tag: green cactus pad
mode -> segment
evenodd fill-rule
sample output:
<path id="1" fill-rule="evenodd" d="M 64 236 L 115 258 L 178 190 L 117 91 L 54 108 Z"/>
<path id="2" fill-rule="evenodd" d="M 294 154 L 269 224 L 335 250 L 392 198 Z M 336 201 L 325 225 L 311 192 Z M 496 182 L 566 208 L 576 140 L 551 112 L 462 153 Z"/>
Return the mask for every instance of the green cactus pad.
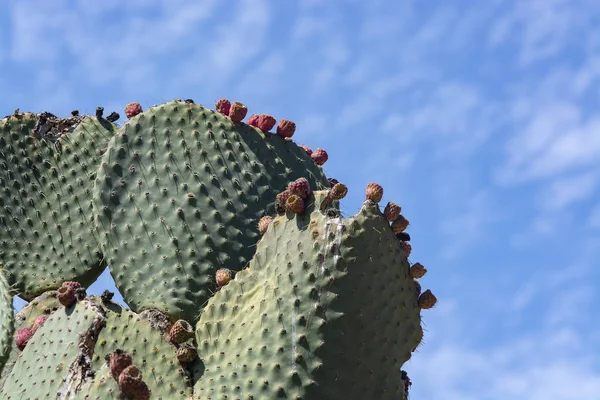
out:
<path id="1" fill-rule="evenodd" d="M 9 356 L 12 345 L 13 334 L 14 330 L 12 296 L 10 287 L 2 271 L 0 269 L 0 374 L 3 370 L 3 367 L 9 359 Z"/>
<path id="2" fill-rule="evenodd" d="M 9 283 L 15 287 L 22 298 L 29 300 L 43 292 L 60 287 L 62 281 L 76 281 L 87 287 L 103 272 L 102 257 L 93 229 L 92 188 L 97 167 L 115 126 L 105 120 L 92 117 L 77 117 L 62 119 L 46 114 L 17 113 L 0 121 L 0 265 L 7 271 Z"/>
<path id="3" fill-rule="evenodd" d="M 400 367 L 410 358 L 412 350 L 419 340 L 420 314 L 415 286 L 409 274 L 409 265 L 400 245 L 375 202 L 366 201 L 358 214 L 347 219 L 336 216 L 337 210 L 331 208 L 320 211 L 327 192 L 318 192 L 305 213 L 297 216 L 290 214 L 276 217 L 257 246 L 256 254 L 247 270 L 241 272 L 209 300 L 196 326 L 198 346 L 206 371 L 194 387 L 194 398 L 241 398 L 270 399 L 282 398 L 365 399 L 402 399 L 405 394 Z"/>
<path id="4" fill-rule="evenodd" d="M 262 216 L 273 213 L 276 194 L 284 190 L 289 182 L 303 176 L 309 179 L 313 189 L 330 187 L 323 172 L 299 146 L 277 135 L 266 133 L 243 123 L 235 124 L 226 116 L 193 103 L 174 101 L 148 110 L 132 118 L 111 141 L 97 175 L 95 193 L 98 215 L 96 224 L 113 278 L 128 305 L 136 312 L 149 308 L 164 309 L 171 317 L 191 320 L 215 289 L 214 274 L 219 267 L 240 270 L 252 258 L 259 235 L 257 224 Z"/>
<path id="5" fill-rule="evenodd" d="M 101 328 L 104 317 L 99 308 L 87 299 L 69 308 L 61 308 L 54 312 L 30 340 L 13 367 L 3 387 L 0 391 L 0 399 L 7 400 L 46 398 L 57 398 L 59 393 L 65 398 L 75 394 L 77 386 L 83 382 L 86 377 L 84 366 L 86 362 L 85 358 L 80 357 L 80 346 L 85 349 L 90 343 L 88 339 Z"/>
<path id="6" fill-rule="evenodd" d="M 21 328 L 27 327 L 31 328 L 38 317 L 42 315 L 49 315 L 60 308 L 62 306 L 56 297 L 56 291 L 52 290 L 42 294 L 31 301 L 14 316 L 14 326 L 15 331 Z M 18 357 L 21 352 L 16 346 L 12 337 L 10 337 L 11 343 L 10 344 L 11 348 L 9 356 L 4 368 L 1 372 L 0 377 L 0 390 L 3 386 L 5 381 Z M 11 311 L 11 317 L 13 315 Z"/>
<path id="7" fill-rule="evenodd" d="M 89 381 L 84 384 L 73 398 L 75 400 L 123 400 L 123 395 L 122 395 L 117 382 L 112 376 L 109 367 L 105 363 L 100 370 L 95 372 L 94 376 L 92 381 Z"/>
<path id="8" fill-rule="evenodd" d="M 188 383 L 185 372 L 177 360 L 175 347 L 167 341 L 163 335 L 151 327 L 149 322 L 132 312 L 115 305 L 111 305 L 106 314 L 106 325 L 99 334 L 94 353 L 92 367 L 96 370 L 100 370 L 106 364 L 105 357 L 119 348 L 131 354 L 134 364 L 139 367 L 142 372 L 143 378 L 151 391 L 152 399 L 167 399 L 188 398 L 192 395 L 192 386 Z"/>

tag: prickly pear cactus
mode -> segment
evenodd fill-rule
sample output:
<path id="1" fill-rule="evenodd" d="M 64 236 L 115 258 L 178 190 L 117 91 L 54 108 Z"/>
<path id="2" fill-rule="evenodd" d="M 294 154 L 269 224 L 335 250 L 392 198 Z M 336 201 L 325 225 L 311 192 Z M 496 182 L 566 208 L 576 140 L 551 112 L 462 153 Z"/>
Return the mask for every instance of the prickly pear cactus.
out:
<path id="1" fill-rule="evenodd" d="M 3 184 L 0 199 L 0 263 L 11 280 L 0 278 L 0 381 L 0 399 L 116 399 L 121 400 L 178 399 L 407 399 L 411 381 L 402 367 L 422 341 L 421 311 L 433 307 L 438 301 L 430 290 L 422 291 L 418 280 L 428 271 L 421 263 L 410 264 L 409 223 L 395 202 L 379 208 L 384 188 L 372 182 L 367 186 L 366 199 L 357 215 L 342 218 L 338 205 L 349 189 L 334 179 L 326 179 L 321 167 L 329 156 L 323 149 L 311 150 L 292 141 L 296 126 L 292 121 L 280 120 L 274 135 L 276 120 L 267 114 L 253 114 L 243 123 L 247 110 L 243 104 L 220 99 L 214 112 L 186 100 L 167 103 L 144 112 L 137 102 L 126 105 L 125 114 L 131 120 L 116 131 L 114 114 L 104 119 L 100 107 L 97 116 L 60 119 L 48 114 L 17 114 L 0 121 L 0 178 Z M 100 296 L 87 296 L 85 289 L 100 273 L 105 259 L 131 311 L 112 302 L 112 293 L 106 291 Z M 31 302 L 12 319 L 10 283 Z"/>
<path id="2" fill-rule="evenodd" d="M 23 299 L 29 300 L 45 291 L 58 288 L 63 281 L 75 280 L 86 286 L 94 282 L 104 269 L 98 242 L 93 229 L 92 188 L 95 172 L 109 140 L 113 133 L 114 125 L 103 118 L 74 116 L 70 118 L 60 119 L 49 113 L 36 114 L 16 112 L 0 121 L 0 231 L 0 264 L 8 274 L 9 282 Z"/>
<path id="3" fill-rule="evenodd" d="M 190 102 L 174 101 L 150 109 L 135 116 L 122 127 L 110 143 L 97 175 L 96 185 L 97 233 L 104 238 L 102 247 L 117 286 L 135 312 L 150 308 L 164 309 L 171 317 L 192 319 L 211 294 L 210 289 L 214 287 L 214 274 L 219 267 L 240 270 L 251 258 L 259 235 L 257 223 L 261 216 L 273 212 L 274 197 L 291 181 L 305 175 L 315 189 L 330 186 L 321 170 L 305 152 L 293 142 L 249 125 L 234 122 L 227 116 Z"/>
<path id="4" fill-rule="evenodd" d="M 0 272 L 0 374 L 3 370 L 3 367 L 8 360 L 11 348 L 13 331 L 14 331 L 12 296 L 10 288 L 1 269 Z"/>

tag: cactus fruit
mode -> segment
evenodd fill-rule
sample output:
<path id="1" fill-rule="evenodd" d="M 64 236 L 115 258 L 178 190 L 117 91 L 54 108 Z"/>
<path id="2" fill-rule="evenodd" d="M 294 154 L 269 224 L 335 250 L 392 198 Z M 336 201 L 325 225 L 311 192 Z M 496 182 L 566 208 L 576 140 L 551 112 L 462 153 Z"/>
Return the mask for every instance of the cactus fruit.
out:
<path id="1" fill-rule="evenodd" d="M 310 150 L 310 147 L 306 145 L 301 145 L 300 147 L 305 151 L 308 156 L 311 156 L 313 152 L 311 148 Z"/>
<path id="2" fill-rule="evenodd" d="M 221 114 L 229 116 L 230 112 L 231 104 L 229 100 L 225 99 L 221 99 L 217 101 L 215 108 Z"/>
<path id="3" fill-rule="evenodd" d="M 371 182 L 359 213 L 342 218 L 338 203 L 348 192 L 347 186 L 322 174 L 327 152 L 294 144 L 295 123 L 281 119 L 273 135 L 274 117 L 253 114 L 244 125 L 247 108 L 240 102 L 218 101 L 214 112 L 188 100 L 176 100 L 144 111 L 136 102 L 124 107 L 129 121 L 117 129 L 115 112 L 103 119 L 104 108 L 96 108 L 96 117 L 78 116 L 61 119 L 49 114 L 17 113 L 0 121 L 0 292 L 0 399 L 222 399 L 406 399 L 411 382 L 402 366 L 422 342 L 421 313 L 438 302 L 429 289 L 422 293 L 418 281 L 427 271 L 420 263 L 409 265 L 410 237 L 404 230 L 409 225 L 394 202 L 379 210 L 383 189 Z M 112 302 L 113 293 L 106 291 L 100 296 L 86 296 L 86 288 L 107 266 L 131 311 Z M 31 303 L 13 317 L 12 294 L 19 294 Z"/>
<path id="4" fill-rule="evenodd" d="M 132 118 L 137 115 L 144 111 L 143 110 L 140 104 L 136 102 L 132 102 L 128 104 L 127 104 L 124 110 L 127 118 Z"/>
<path id="5" fill-rule="evenodd" d="M 383 194 L 383 188 L 378 184 L 371 182 L 367 185 L 366 194 L 366 199 L 374 202 L 377 203 L 382 200 Z"/>
<path id="6" fill-rule="evenodd" d="M 328 153 L 324 150 L 320 148 L 317 148 L 317 149 L 310 154 L 310 155 L 313 160 L 317 165 L 322 166 L 328 159 Z"/>
<path id="7" fill-rule="evenodd" d="M 273 117 L 267 114 L 262 114 L 258 117 L 257 126 L 258 128 L 265 132 L 267 132 L 271 130 L 275 125 L 276 121 Z"/>
<path id="8" fill-rule="evenodd" d="M 294 135 L 296 128 L 296 124 L 293 122 L 285 119 L 281 119 L 278 124 L 277 127 L 277 134 L 285 138 L 290 138 Z"/>
<path id="9" fill-rule="evenodd" d="M 259 220 L 258 227 L 260 233 L 263 234 L 266 232 L 269 226 L 272 222 L 273 221 L 273 217 L 269 216 L 264 216 Z"/>
<path id="10" fill-rule="evenodd" d="M 234 124 L 230 118 L 196 104 L 174 101 L 146 110 L 121 127 L 109 144 L 97 174 L 94 188 L 97 234 L 103 238 L 102 249 L 117 287 L 133 311 L 140 312 L 152 308 L 164 310 L 173 319 L 192 319 L 197 315 L 198 309 L 211 295 L 212 277 L 218 268 L 239 269 L 252 257 L 254 245 L 260 236 L 257 225 L 259 219 L 272 205 L 276 194 L 285 189 L 288 183 L 304 176 L 316 190 L 328 186 L 324 173 L 304 156 L 304 151 L 294 144 L 285 143 L 278 135 L 269 135 L 243 124 Z"/>
<path id="11" fill-rule="evenodd" d="M 235 123 L 239 123 L 246 117 L 247 113 L 247 107 L 243 104 L 239 102 L 234 102 L 231 106 L 230 113 L 229 115 L 231 120 Z"/>
<path id="12" fill-rule="evenodd" d="M 395 220 L 399 217 L 401 211 L 401 207 L 395 203 L 393 202 L 388 202 L 384 210 L 384 216 L 389 222 L 393 222 Z"/>
<path id="13" fill-rule="evenodd" d="M 215 275 L 215 279 L 218 287 L 222 287 L 228 283 L 233 279 L 233 273 L 230 269 L 224 268 L 218 269 Z"/>

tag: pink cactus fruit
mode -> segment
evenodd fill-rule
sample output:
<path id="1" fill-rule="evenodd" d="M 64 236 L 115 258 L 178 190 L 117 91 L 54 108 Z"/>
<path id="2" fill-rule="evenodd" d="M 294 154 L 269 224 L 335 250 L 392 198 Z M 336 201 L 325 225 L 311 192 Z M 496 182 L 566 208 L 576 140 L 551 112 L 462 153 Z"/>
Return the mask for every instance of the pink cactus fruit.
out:
<path id="1" fill-rule="evenodd" d="M 248 118 L 247 123 L 247 124 L 256 127 L 258 127 L 259 115 L 255 114 L 253 114 Z"/>
<path id="2" fill-rule="evenodd" d="M 286 210 L 292 212 L 296 214 L 299 214 L 303 212 L 305 207 L 303 199 L 299 196 L 294 194 L 291 194 L 288 198 L 285 204 L 285 206 Z"/>
<path id="3" fill-rule="evenodd" d="M 288 199 L 291 194 L 289 190 L 287 190 L 287 189 L 280 193 L 276 196 L 275 205 L 276 213 L 281 214 L 285 213 L 286 207 L 286 203 Z"/>
<path id="4" fill-rule="evenodd" d="M 273 117 L 267 114 L 261 114 L 258 119 L 258 128 L 266 132 L 270 131 L 275 125 L 276 121 Z"/>
<path id="5" fill-rule="evenodd" d="M 194 331 L 191 325 L 187 321 L 180 319 L 175 322 L 171 328 L 169 332 L 169 338 L 172 343 L 177 344 L 181 344 L 194 337 Z"/>
<path id="6" fill-rule="evenodd" d="M 408 257 L 409 257 L 412 251 L 412 247 L 409 242 L 401 242 L 402 248 L 407 258 Z"/>
<path id="7" fill-rule="evenodd" d="M 21 328 L 16 331 L 14 336 L 15 342 L 15 344 L 19 350 L 23 351 L 28 342 L 31 338 L 35 332 L 35 330 L 34 329 L 25 327 L 26 328 Z"/>
<path id="8" fill-rule="evenodd" d="M 225 99 L 221 99 L 216 102 L 216 103 L 215 107 L 216 111 L 222 114 L 229 116 L 230 114 L 230 110 L 231 104 L 229 100 Z"/>
<path id="9" fill-rule="evenodd" d="M 328 182 L 329 182 L 331 188 L 332 188 L 338 183 L 340 182 L 337 179 L 333 178 L 328 178 Z"/>
<path id="10" fill-rule="evenodd" d="M 142 106 L 139 103 L 135 102 L 131 102 L 125 106 L 124 110 L 127 118 L 132 118 L 137 115 L 143 112 Z"/>
<path id="11" fill-rule="evenodd" d="M 374 202 L 377 203 L 382 200 L 383 194 L 383 188 L 378 184 L 371 182 L 367 184 L 366 195 L 366 199 Z"/>
<path id="12" fill-rule="evenodd" d="M 82 287 L 80 283 L 72 281 L 64 281 L 61 286 L 66 286 L 74 289 L 78 289 Z"/>
<path id="13" fill-rule="evenodd" d="M 336 183 L 331 189 L 329 193 L 330 198 L 334 200 L 340 200 L 346 196 L 348 191 L 347 186 L 341 183 Z"/>
<path id="14" fill-rule="evenodd" d="M 216 277 L 216 282 L 218 287 L 221 287 L 229 283 L 233 278 L 233 273 L 230 269 L 224 268 L 220 268 L 222 269 L 217 270 L 215 277 Z"/>
<path id="15" fill-rule="evenodd" d="M 421 294 L 422 288 L 420 284 L 417 280 L 414 280 L 415 290 L 418 297 Z"/>
<path id="16" fill-rule="evenodd" d="M 232 103 L 229 116 L 234 123 L 239 123 L 246 117 L 248 109 L 245 105 L 239 102 L 235 102 L 233 103 Z"/>
<path id="17" fill-rule="evenodd" d="M 131 365 L 132 365 L 132 359 L 131 355 L 120 349 L 118 349 L 109 355 L 109 366 L 112 376 L 117 380 L 123 370 Z"/>
<path id="18" fill-rule="evenodd" d="M 267 230 L 270 225 L 273 221 L 273 218 L 270 216 L 263 216 L 259 221 L 258 225 L 258 229 L 261 234 L 264 234 Z"/>
<path id="19" fill-rule="evenodd" d="M 36 331 L 47 321 L 48 317 L 47 315 L 39 315 L 34 322 L 33 327 L 34 332 Z"/>
<path id="20" fill-rule="evenodd" d="M 300 147 L 307 153 L 307 155 L 311 156 L 313 152 L 311 148 L 309 146 L 305 145 L 301 145 Z"/>
<path id="21" fill-rule="evenodd" d="M 385 208 L 383 213 L 385 218 L 389 221 L 392 222 L 397 219 L 400 214 L 401 210 L 400 206 L 393 202 L 388 202 Z"/>
<path id="22" fill-rule="evenodd" d="M 63 284 L 57 291 L 57 297 L 60 303 L 66 307 L 70 307 L 72 305 L 76 302 L 76 290 L 72 287 Z"/>
<path id="23" fill-rule="evenodd" d="M 323 165 L 328 159 L 328 155 L 327 153 L 324 149 L 318 148 L 311 154 L 311 157 L 317 165 Z"/>
<path id="24" fill-rule="evenodd" d="M 277 127 L 277 134 L 285 138 L 291 138 L 295 132 L 296 128 L 296 124 L 293 122 L 285 119 L 281 119 L 278 124 Z"/>
<path id="25" fill-rule="evenodd" d="M 295 194 L 303 199 L 305 199 L 312 193 L 309 182 L 306 178 L 302 177 L 294 181 L 289 183 L 287 189 L 291 194 Z"/>

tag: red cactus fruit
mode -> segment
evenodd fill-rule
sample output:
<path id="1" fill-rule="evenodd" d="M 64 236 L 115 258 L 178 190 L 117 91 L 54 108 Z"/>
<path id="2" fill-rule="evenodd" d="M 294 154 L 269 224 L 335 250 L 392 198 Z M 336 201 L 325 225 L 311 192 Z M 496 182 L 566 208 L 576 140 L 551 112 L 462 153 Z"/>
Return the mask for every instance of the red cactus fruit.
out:
<path id="1" fill-rule="evenodd" d="M 366 195 L 366 199 L 374 202 L 377 203 L 382 200 L 383 194 L 383 188 L 379 185 L 375 183 L 371 182 L 367 184 Z"/>
<path id="2" fill-rule="evenodd" d="M 418 279 L 422 277 L 426 274 L 427 270 L 423 265 L 417 262 L 410 267 L 410 274 L 412 278 Z"/>
<path id="3" fill-rule="evenodd" d="M 312 152 L 313 153 L 312 149 L 310 149 L 310 147 L 306 145 L 302 145 L 300 146 L 307 154 L 307 155 L 311 156 Z"/>
<path id="4" fill-rule="evenodd" d="M 127 118 L 131 118 L 143 112 L 143 110 L 140 104 L 136 102 L 131 102 L 125 106 L 124 110 Z"/>
<path id="5" fill-rule="evenodd" d="M 305 199 L 312 193 L 309 182 L 306 178 L 302 177 L 288 184 L 288 190 L 291 194 L 295 194 L 303 199 Z"/>
<path id="6" fill-rule="evenodd" d="M 191 346 L 181 346 L 177 351 L 177 358 L 180 363 L 189 363 L 195 360 L 198 354 L 196 348 L 195 348 Z"/>
<path id="7" fill-rule="evenodd" d="M 327 153 L 324 149 L 318 148 L 313 152 L 312 151 L 311 157 L 317 165 L 323 165 L 328 159 L 328 155 Z"/>
<path id="8" fill-rule="evenodd" d="M 22 351 L 35 332 L 35 330 L 34 329 L 25 327 L 26 328 L 21 328 L 16 331 L 14 336 L 15 344 L 16 345 L 18 349 Z"/>
<path id="9" fill-rule="evenodd" d="M 47 321 L 48 317 L 47 315 L 39 315 L 41 316 L 37 317 L 35 321 L 34 320 L 33 328 L 34 332 L 42 326 Z"/>
<path id="10" fill-rule="evenodd" d="M 278 124 L 277 127 L 277 134 L 283 137 L 287 138 L 291 138 L 295 132 L 296 128 L 296 124 L 293 122 L 285 119 L 281 119 Z"/>
<path id="11" fill-rule="evenodd" d="M 219 288 L 229 283 L 233 278 L 233 272 L 230 270 L 226 268 L 222 268 L 218 270 L 217 270 L 215 275 L 216 277 L 216 282 Z"/>
<path id="12" fill-rule="evenodd" d="M 414 282 L 415 288 L 418 297 L 421 294 L 422 288 L 420 284 L 417 280 L 412 281 Z"/>
<path id="13" fill-rule="evenodd" d="M 66 286 L 74 289 L 78 289 L 82 287 L 80 283 L 72 281 L 66 281 L 62 283 L 61 286 Z"/>
<path id="14" fill-rule="evenodd" d="M 171 328 L 169 332 L 169 338 L 172 343 L 176 344 L 180 344 L 194 337 L 194 331 L 191 325 L 187 321 L 180 319 L 175 322 Z"/>
<path id="15" fill-rule="evenodd" d="M 433 307 L 437 302 L 437 299 L 433 293 L 428 289 L 419 296 L 418 302 L 421 309 L 429 309 Z"/>
<path id="16" fill-rule="evenodd" d="M 285 204 L 285 206 L 286 210 L 292 212 L 296 214 L 299 214 L 303 212 L 305 207 L 303 199 L 299 196 L 294 194 L 291 194 L 288 198 Z"/>
<path id="17" fill-rule="evenodd" d="M 248 118 L 247 123 L 247 124 L 256 127 L 258 127 L 259 115 L 255 114 L 253 114 Z"/>
<path id="18" fill-rule="evenodd" d="M 388 221 L 392 222 L 397 219 L 400 214 L 401 210 L 400 206 L 393 202 L 388 202 L 384 210 L 384 216 Z"/>
<path id="19" fill-rule="evenodd" d="M 117 380 L 123 370 L 132 365 L 132 359 L 131 355 L 127 353 L 120 349 L 118 349 L 109 355 L 109 366 L 112 376 Z"/>
<path id="20" fill-rule="evenodd" d="M 229 115 L 231 120 L 235 123 L 239 123 L 246 117 L 248 109 L 245 105 L 239 102 L 234 102 L 231 106 Z"/>
<path id="21" fill-rule="evenodd" d="M 340 182 L 336 179 L 334 178 L 328 178 L 328 182 L 329 182 L 331 188 L 333 188 L 333 186 L 336 186 L 334 185 Z"/>
<path id="22" fill-rule="evenodd" d="M 392 222 L 391 226 L 393 233 L 397 234 L 402 232 L 408 227 L 409 223 L 409 222 L 404 216 L 400 215 Z"/>
<path id="23" fill-rule="evenodd" d="M 73 305 L 77 301 L 76 294 L 76 289 L 66 285 L 62 285 L 57 292 L 57 297 L 60 303 L 66 307 Z"/>
<path id="24" fill-rule="evenodd" d="M 261 114 L 258 119 L 258 123 L 257 127 L 262 130 L 266 132 L 270 131 L 275 125 L 276 121 L 273 117 L 267 114 Z"/>
<path id="25" fill-rule="evenodd" d="M 220 113 L 228 116 L 230 114 L 230 110 L 231 104 L 229 100 L 225 99 L 221 99 L 216 102 L 215 109 Z"/>
<path id="26" fill-rule="evenodd" d="M 285 213 L 286 207 L 285 205 L 287 201 L 291 194 L 289 190 L 287 190 L 287 189 L 280 193 L 276 196 L 275 207 L 277 214 L 281 214 Z"/>
<path id="27" fill-rule="evenodd" d="M 408 257 L 409 257 L 412 251 L 412 247 L 409 242 L 401 242 L 402 248 L 407 258 Z"/>
<path id="28" fill-rule="evenodd" d="M 258 229 L 261 234 L 264 234 L 267 230 L 269 226 L 273 221 L 273 218 L 270 216 L 263 216 L 259 221 L 258 225 Z"/>
<path id="29" fill-rule="evenodd" d="M 118 379 L 119 387 L 125 395 L 134 400 L 148 400 L 150 396 L 150 392 L 146 384 L 142 380 L 142 374 L 140 369 L 134 365 L 128 367 L 120 374 Z"/>
<path id="30" fill-rule="evenodd" d="M 348 190 L 346 186 L 347 185 L 345 185 L 341 183 L 336 183 L 331 189 L 329 193 L 329 196 L 334 200 L 339 200 L 343 198 L 347 195 Z"/>

